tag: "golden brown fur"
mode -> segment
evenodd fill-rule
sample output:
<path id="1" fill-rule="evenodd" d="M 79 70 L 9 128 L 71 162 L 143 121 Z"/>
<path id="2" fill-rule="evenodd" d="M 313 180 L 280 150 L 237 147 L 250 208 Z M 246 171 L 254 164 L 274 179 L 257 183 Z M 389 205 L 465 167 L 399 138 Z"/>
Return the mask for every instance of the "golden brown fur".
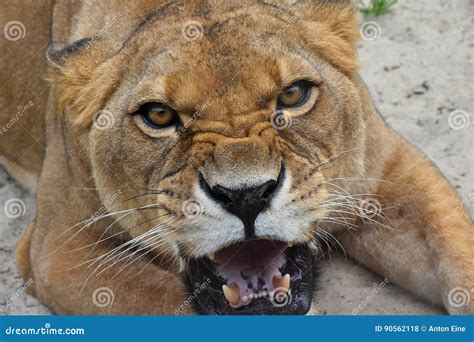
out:
<path id="1" fill-rule="evenodd" d="M 59 314 L 170 314 L 183 304 L 186 294 L 179 273 L 187 260 L 175 253 L 178 248 L 191 258 L 220 247 L 221 240 L 228 244 L 235 231 L 207 234 L 204 228 L 215 221 L 205 214 L 192 226 L 182 214 L 183 202 L 199 197 L 194 190 L 198 169 L 216 181 L 255 182 L 274 174 L 283 160 L 291 177 L 285 211 L 260 223 L 261 236 L 306 243 L 320 227 L 312 223 L 328 216 L 328 210 L 318 206 L 332 196 L 367 194 L 381 203 L 384 212 L 372 220 L 349 213 L 340 214 L 359 228 L 352 231 L 332 221 L 325 228 L 340 239 L 348 254 L 362 264 L 435 304 L 442 305 L 452 314 L 474 313 L 473 302 L 459 308 L 448 305 L 448 292 L 457 287 L 471 289 L 474 283 L 474 232 L 472 222 L 458 195 L 423 154 L 392 131 L 377 113 L 357 72 L 356 43 L 358 32 L 352 8 L 339 2 L 297 2 L 292 5 L 279 2 L 240 2 L 194 1 L 166 3 L 144 1 L 101 1 L 96 4 L 60 1 L 53 6 L 45 2 L 41 11 L 53 12 L 48 74 L 42 57 L 23 54 L 26 44 L 11 45 L 5 64 L 21 58 L 19 71 L 37 95 L 39 105 L 21 122 L 41 137 L 46 133 L 45 150 L 31 146 L 31 139 L 17 124 L 0 146 L 3 155 L 27 172 L 40 173 L 37 194 L 37 217 L 21 239 L 16 257 L 24 279 L 34 278 L 33 294 Z M 322 82 L 317 105 L 309 113 L 293 118 L 290 128 L 278 131 L 269 124 L 275 97 L 283 85 L 298 77 L 314 77 Z M 178 110 L 188 123 L 182 134 L 151 138 L 138 127 L 127 112 L 149 99 L 164 100 Z M 134 258 L 128 249 L 121 260 L 96 268 L 89 263 L 124 242 L 145 233 L 158 223 L 162 221 L 167 234 L 160 245 L 143 258 Z M 0 115 L 2 124 L 9 119 L 5 114 L 30 97 L 18 81 L 0 95 L 1 101 L 12 107 Z M 27 35 L 42 56 L 50 19 L 46 16 L 29 21 L 32 26 Z M 97 307 L 90 299 L 96 289 L 103 286 L 113 289 L 115 301 L 110 307 Z M 183 28 L 188 21 L 198 21 L 203 27 L 202 37 L 192 40 L 183 38 Z M 116 212 L 81 229 L 83 222 L 100 210 Z M 100 113 L 112 120 L 107 129 L 98 129 L 93 123 Z M 124 210 L 143 206 L 159 202 L 159 209 L 128 212 Z M 16 6 L 2 5 L 10 15 L 27 12 Z M 1 68 L 0 80 L 10 79 L 9 68 Z M 271 220 L 282 222 L 281 231 L 272 230 Z M 44 78 L 49 77 L 51 87 L 43 92 Z M 291 231 L 290 217 L 302 228 Z M 46 126 L 33 124 L 45 118 Z"/>

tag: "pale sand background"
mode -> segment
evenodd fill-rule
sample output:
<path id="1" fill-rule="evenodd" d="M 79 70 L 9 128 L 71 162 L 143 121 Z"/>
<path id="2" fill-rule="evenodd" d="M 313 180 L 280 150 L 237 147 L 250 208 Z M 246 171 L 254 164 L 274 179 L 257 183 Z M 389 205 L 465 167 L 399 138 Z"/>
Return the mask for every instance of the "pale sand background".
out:
<path id="1" fill-rule="evenodd" d="M 472 199 L 474 184 L 473 180 L 474 112 L 474 78 L 473 74 L 474 18 L 474 2 L 469 0 L 446 1 L 438 0 L 402 0 L 392 14 L 365 20 L 375 20 L 381 28 L 380 37 L 372 41 L 362 41 L 360 45 L 360 58 L 363 65 L 361 73 L 388 123 L 426 153 L 456 187 L 463 197 Z M 383 280 L 351 261 L 336 256 L 333 260 L 324 262 L 322 275 L 320 280 L 319 307 L 322 314 L 350 314 L 360 303 L 363 307 L 358 314 L 441 314 L 445 312 L 420 301 L 405 291 L 390 284 L 377 291 L 375 286 Z M 33 298 L 24 294 L 20 288 L 22 283 L 14 265 L 14 248 L 21 231 L 34 216 L 35 197 L 18 185 L 0 168 L 0 208 L 11 198 L 20 198 L 27 204 L 24 216 L 14 219 L 9 218 L 0 210 L 0 310 L 7 314 L 49 314 L 47 310 Z M 450 112 L 458 109 L 464 111 L 471 124 L 458 131 L 449 127 L 448 118 Z M 473 214 L 474 204 L 471 200 L 468 205 Z"/>

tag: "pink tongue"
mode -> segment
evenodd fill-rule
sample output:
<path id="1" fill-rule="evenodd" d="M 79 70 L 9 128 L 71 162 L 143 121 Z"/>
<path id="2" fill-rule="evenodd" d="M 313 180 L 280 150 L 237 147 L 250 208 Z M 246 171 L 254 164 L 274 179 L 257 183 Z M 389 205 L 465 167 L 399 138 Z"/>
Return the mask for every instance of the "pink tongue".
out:
<path id="1" fill-rule="evenodd" d="M 281 277 L 280 269 L 285 265 L 286 257 L 284 253 L 287 247 L 285 243 L 275 241 L 263 240 L 256 240 L 247 242 L 237 243 L 232 245 L 217 252 L 214 259 L 217 264 L 217 271 L 226 280 L 228 285 L 235 284 L 239 285 L 240 297 L 251 298 L 260 293 L 268 293 L 274 289 L 272 282 L 273 277 L 277 276 Z M 238 307 L 250 304 L 251 300 L 244 300 L 240 299 L 236 305 L 231 306 Z"/>

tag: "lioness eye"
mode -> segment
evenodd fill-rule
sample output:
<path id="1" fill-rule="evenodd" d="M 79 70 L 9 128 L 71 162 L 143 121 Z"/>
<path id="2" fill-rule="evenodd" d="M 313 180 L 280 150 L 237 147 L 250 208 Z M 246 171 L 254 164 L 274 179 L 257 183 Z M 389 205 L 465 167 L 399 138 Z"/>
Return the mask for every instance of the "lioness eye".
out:
<path id="1" fill-rule="evenodd" d="M 278 107 L 298 107 L 304 104 L 308 99 L 312 89 L 314 85 L 312 82 L 305 80 L 302 80 L 295 82 L 290 85 L 283 90 L 278 97 Z"/>
<path id="2" fill-rule="evenodd" d="M 155 129 L 161 129 L 169 127 L 175 125 L 179 123 L 179 118 L 176 112 L 171 108 L 163 104 L 157 103 L 148 103 L 141 106 L 137 114 L 141 115 L 144 122 L 149 126 Z"/>

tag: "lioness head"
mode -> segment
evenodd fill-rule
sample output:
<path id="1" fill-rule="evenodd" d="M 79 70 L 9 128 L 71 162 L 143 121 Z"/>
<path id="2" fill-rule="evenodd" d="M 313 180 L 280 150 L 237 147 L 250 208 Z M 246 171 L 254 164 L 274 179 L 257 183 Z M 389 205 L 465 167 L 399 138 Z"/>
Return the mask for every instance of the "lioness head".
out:
<path id="1" fill-rule="evenodd" d="M 313 287 L 313 250 L 310 243 L 315 239 L 317 226 L 327 215 L 326 203 L 338 189 L 331 181 L 349 168 L 355 176 L 363 163 L 355 157 L 341 164 L 328 164 L 339 154 L 363 143 L 364 135 L 360 132 L 362 107 L 356 72 L 355 42 L 358 36 L 353 10 L 347 3 L 338 1 L 302 2 L 291 4 L 246 1 L 245 5 L 226 2 L 176 2 L 157 7 L 145 16 L 125 15 L 134 27 L 124 33 L 123 28 L 103 36 L 86 37 L 61 49 L 50 49 L 49 58 L 54 67 L 54 80 L 59 106 L 76 134 L 87 143 L 85 148 L 99 196 L 110 208 L 126 238 L 161 260 L 182 265 L 190 287 L 207 282 L 208 286 L 197 294 L 198 309 L 205 313 L 306 313 L 310 306 Z M 111 206 L 107 201 L 119 190 L 120 194 Z"/>

